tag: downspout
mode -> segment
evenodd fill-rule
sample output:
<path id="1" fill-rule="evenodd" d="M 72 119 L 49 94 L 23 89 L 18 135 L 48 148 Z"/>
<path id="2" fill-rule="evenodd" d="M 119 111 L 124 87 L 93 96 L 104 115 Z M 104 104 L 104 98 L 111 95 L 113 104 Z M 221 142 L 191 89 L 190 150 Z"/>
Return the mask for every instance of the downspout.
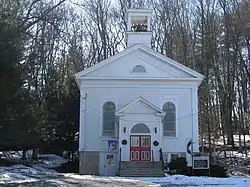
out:
<path id="1" fill-rule="evenodd" d="M 86 134 L 86 129 L 87 119 L 86 121 L 87 117 L 86 118 L 87 114 L 87 93 L 85 93 L 85 97 L 82 98 L 81 94 L 80 97 L 80 101 L 82 105 L 83 100 L 85 100 L 84 105 L 84 130 L 83 128 L 84 132 L 84 140 L 83 149 L 80 151 L 83 151 L 84 156 L 83 157 L 83 162 L 84 166 L 86 162 L 85 152 L 84 154 L 86 147 L 86 139 L 87 141 Z M 80 132 L 82 132 L 82 130 L 81 130 L 83 127 L 81 122 L 80 127 Z M 83 133 L 79 133 L 79 137 L 79 141 L 82 141 L 82 139 L 80 139 L 81 136 L 80 135 Z M 82 123 L 82 120 L 81 121 Z"/>
<path id="2" fill-rule="evenodd" d="M 85 93 L 85 95 L 83 99 L 84 101 L 85 99 L 84 106 L 84 114 L 85 112 L 84 117 L 84 127 L 85 125 L 84 132 L 84 148 L 83 146 L 84 150 L 86 148 L 86 144 L 87 138 L 86 139 L 87 132 L 86 134 L 87 130 L 87 93 Z"/>
<path id="3" fill-rule="evenodd" d="M 193 94 L 194 90 L 192 87 L 191 92 L 192 100 L 191 98 L 192 102 L 192 111 L 191 109 L 192 113 L 192 131 L 191 146 L 191 152 L 192 164 L 191 164 L 193 168 L 193 148 L 194 140 L 193 142 L 194 133 L 193 135 L 194 123 L 194 114 L 195 116 L 194 111 L 194 92 Z M 192 168 L 192 172 L 193 174 L 193 170 Z"/>

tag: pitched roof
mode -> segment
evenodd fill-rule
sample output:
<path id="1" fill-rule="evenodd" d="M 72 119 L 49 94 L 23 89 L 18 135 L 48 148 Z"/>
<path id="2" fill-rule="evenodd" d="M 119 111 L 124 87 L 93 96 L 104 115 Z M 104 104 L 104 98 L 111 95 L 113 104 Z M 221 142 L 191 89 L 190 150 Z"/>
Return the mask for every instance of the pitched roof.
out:
<path id="1" fill-rule="evenodd" d="M 165 112 L 150 102 L 144 98 L 142 97 L 138 97 L 137 99 L 133 101 L 126 105 L 118 111 L 117 110 L 116 115 L 118 115 L 118 116 L 122 114 L 123 112 L 131 107 L 138 102 L 142 101 L 140 102 L 142 102 L 154 110 L 160 115 L 165 115 Z"/>
<path id="2" fill-rule="evenodd" d="M 101 68 L 106 65 L 123 57 L 128 55 L 136 50 L 140 49 L 141 50 L 157 58 L 162 60 L 167 63 L 168 63 L 177 68 L 195 77 L 199 80 L 203 80 L 204 76 L 201 74 L 191 69 L 186 66 L 167 57 L 161 54 L 142 44 L 136 44 L 117 54 L 94 65 L 94 66 L 88 68 L 75 74 L 76 79 L 78 79 L 85 76 L 85 75 L 98 69 Z"/>

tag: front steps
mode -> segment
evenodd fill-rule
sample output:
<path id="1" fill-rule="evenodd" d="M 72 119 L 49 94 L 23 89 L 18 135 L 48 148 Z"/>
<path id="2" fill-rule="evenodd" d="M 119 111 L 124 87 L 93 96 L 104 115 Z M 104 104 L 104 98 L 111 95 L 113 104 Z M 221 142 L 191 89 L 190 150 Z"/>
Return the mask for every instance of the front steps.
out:
<path id="1" fill-rule="evenodd" d="M 120 176 L 123 177 L 162 177 L 164 176 L 164 172 L 162 169 L 162 163 L 160 162 L 154 162 L 154 163 L 150 161 L 122 161 L 120 164 Z"/>

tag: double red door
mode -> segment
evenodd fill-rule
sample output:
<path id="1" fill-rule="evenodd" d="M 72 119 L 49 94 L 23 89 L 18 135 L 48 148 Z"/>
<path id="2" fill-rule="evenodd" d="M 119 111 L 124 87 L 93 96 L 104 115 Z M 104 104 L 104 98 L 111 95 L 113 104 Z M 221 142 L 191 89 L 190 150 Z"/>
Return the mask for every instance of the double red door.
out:
<path id="1" fill-rule="evenodd" d="M 130 160 L 133 161 L 150 161 L 150 147 L 151 143 L 150 136 L 142 135 L 132 135 L 130 138 Z"/>

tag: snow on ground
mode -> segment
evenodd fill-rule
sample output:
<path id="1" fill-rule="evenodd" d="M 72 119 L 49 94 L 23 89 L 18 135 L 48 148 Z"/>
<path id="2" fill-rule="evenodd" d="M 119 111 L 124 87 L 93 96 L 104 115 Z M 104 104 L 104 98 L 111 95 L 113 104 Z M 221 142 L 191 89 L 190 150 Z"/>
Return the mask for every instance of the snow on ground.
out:
<path id="1" fill-rule="evenodd" d="M 22 183 L 39 181 L 39 179 L 46 177 L 48 178 L 61 176 L 60 175 L 60 174 L 55 171 L 51 169 L 57 167 L 66 162 L 67 162 L 67 160 L 59 156 L 52 154 L 44 154 L 38 156 L 38 160 L 34 161 L 28 160 L 23 162 L 23 163 L 31 165 L 33 167 L 29 167 L 21 164 L 17 164 L 9 167 L 0 167 L 0 184 L 11 183 Z M 22 155 L 21 152 L 16 151 L 13 151 L 9 152 L 1 152 L 1 158 L 5 158 L 7 160 L 13 160 L 20 159 Z"/>
<path id="2" fill-rule="evenodd" d="M 88 175 L 67 174 L 65 174 L 66 177 L 84 180 L 103 181 L 110 181 L 131 182 L 148 182 L 160 184 L 163 186 L 167 185 L 172 186 L 176 185 L 191 186 L 212 186 L 221 187 L 230 186 L 245 187 L 249 187 L 250 185 L 250 178 L 238 177 L 222 178 L 202 177 L 191 177 L 180 175 L 175 175 L 158 178 L 154 177 L 150 178 L 151 177 L 137 177 L 139 178 L 133 177 L 128 178 L 116 177 L 100 177 Z"/>
<path id="3" fill-rule="evenodd" d="M 104 186 L 112 186 L 116 187 L 123 186 L 147 186 L 156 187 L 163 186 L 161 187 L 184 186 L 204 186 L 208 187 L 210 186 L 223 187 L 227 186 L 238 187 L 250 187 L 250 177 L 238 177 L 222 178 L 200 177 L 191 177 L 179 175 L 168 176 L 160 178 L 150 178 L 146 177 L 142 178 L 130 177 L 131 178 L 113 177 L 101 177 L 88 175 L 68 174 L 61 174 L 56 172 L 51 168 L 57 167 L 68 161 L 63 158 L 56 155 L 50 154 L 45 154 L 43 155 L 39 155 L 38 160 L 30 163 L 31 167 L 25 166 L 21 164 L 17 164 L 9 167 L 0 167 L 0 185 L 7 184 L 12 184 L 23 183 L 26 187 L 29 183 L 33 186 L 38 186 L 41 184 L 46 184 L 46 186 L 53 186 L 53 184 L 58 184 L 58 186 L 66 186 L 70 183 L 75 184 L 80 184 L 80 186 Z M 13 159 L 20 158 L 22 155 L 17 152 L 10 153 L 6 153 L 2 154 L 3 157 Z"/>
<path id="4" fill-rule="evenodd" d="M 228 157 L 233 157 L 245 159 L 245 158 L 249 158 L 250 154 L 250 151 L 247 151 L 248 157 L 246 157 L 245 152 L 240 153 L 239 151 L 226 151 L 227 158 Z M 221 151 L 217 153 L 217 156 L 220 158 L 224 158 L 224 151 Z"/>
<path id="5" fill-rule="evenodd" d="M 1 172 L 0 179 L 0 184 L 13 183 L 19 183 L 30 182 L 34 182 L 39 180 L 38 177 L 44 177 L 47 173 L 40 170 L 29 167 L 19 164 L 8 167 L 0 167 L 0 174 Z"/>
<path id="6" fill-rule="evenodd" d="M 21 159 L 22 155 L 22 151 L 0 151 L 0 158 L 11 159 Z M 27 158 L 30 158 L 32 154 L 32 151 L 27 151 L 26 154 Z"/>
<path id="7" fill-rule="evenodd" d="M 215 140 L 216 145 L 220 145 L 220 146 L 224 145 L 223 138 L 221 135 L 216 141 Z M 236 146 L 239 146 L 239 135 L 233 135 L 234 139 L 234 142 Z M 246 146 L 247 144 L 247 146 L 250 145 L 250 135 L 245 135 Z M 241 135 L 241 140 L 243 146 L 244 136 L 244 135 Z M 204 143 L 209 143 L 205 140 L 204 138 Z M 227 142 L 227 137 L 225 137 L 225 141 Z"/>
<path id="8" fill-rule="evenodd" d="M 34 162 L 35 164 L 41 166 L 39 167 L 49 168 L 53 168 L 58 167 L 64 163 L 68 162 L 67 161 L 67 160 L 61 157 L 54 154 L 41 154 L 43 155 L 38 155 L 38 160 Z M 0 157 L 1 159 L 12 160 L 20 160 L 22 156 L 22 151 L 0 151 Z M 30 159 L 32 155 L 32 151 L 27 151 L 26 156 L 28 160 L 28 161 L 32 162 Z"/>
<path id="9" fill-rule="evenodd" d="M 45 168 L 54 168 L 58 167 L 64 163 L 68 162 L 66 161 L 68 160 L 54 154 L 42 154 L 44 155 L 39 155 L 38 158 L 39 162 L 34 165 L 37 166 Z"/>
<path id="10" fill-rule="evenodd" d="M 10 183 L 15 184 L 19 183 L 30 184 L 35 185 L 45 181 L 48 186 L 56 183 L 64 185 L 66 180 L 76 184 L 83 184 L 87 186 L 97 186 L 103 184 L 108 184 L 115 187 L 124 185 L 127 186 L 135 186 L 135 184 L 138 186 L 149 186 L 153 187 L 166 186 L 210 186 L 223 187 L 227 186 L 238 187 L 250 187 L 250 178 L 244 177 L 217 178 L 205 177 L 189 177 L 181 175 L 176 175 L 159 178 L 142 177 L 138 178 L 134 177 L 127 178 L 119 177 L 103 177 L 87 175 L 69 174 L 60 174 L 50 169 L 33 168 L 18 164 L 10 167 L 0 167 L 0 183 L 1 185 Z"/>

